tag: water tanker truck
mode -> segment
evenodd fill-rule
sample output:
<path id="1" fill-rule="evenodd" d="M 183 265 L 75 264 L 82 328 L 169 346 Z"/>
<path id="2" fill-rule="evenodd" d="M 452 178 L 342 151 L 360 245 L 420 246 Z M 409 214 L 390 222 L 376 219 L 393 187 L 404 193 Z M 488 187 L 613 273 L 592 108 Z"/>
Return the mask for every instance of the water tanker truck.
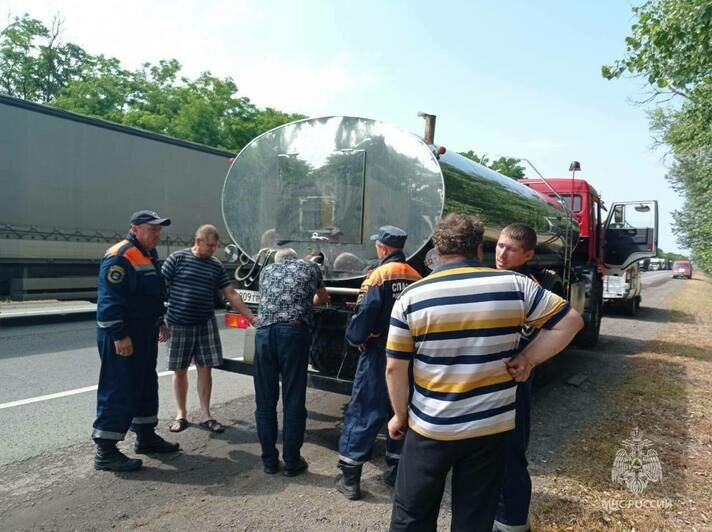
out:
<path id="1" fill-rule="evenodd" d="M 585 316 L 586 326 L 577 340 L 584 346 L 596 345 L 600 323 L 602 272 L 624 269 L 634 261 L 655 255 L 657 238 L 657 204 L 653 201 L 613 204 L 614 223 L 600 224 L 601 204 L 592 187 L 584 199 L 580 190 L 573 195 L 588 205 L 584 214 L 571 206 L 570 179 L 560 194 L 546 179 L 518 182 L 434 143 L 435 116 L 426 115 L 426 133 L 422 138 L 390 124 L 366 118 L 339 116 L 307 119 L 280 126 L 254 139 L 238 154 L 228 172 L 222 192 L 223 219 L 233 242 L 225 251 L 237 263 L 236 278 L 243 300 L 255 307 L 259 305 L 259 273 L 279 247 L 293 247 L 302 257 L 309 254 L 321 256 L 324 282 L 332 298 L 330 306 L 316 308 L 316 325 L 311 353 L 312 368 L 323 377 L 351 377 L 359 354 L 344 341 L 344 332 L 351 315 L 358 288 L 369 268 L 377 264 L 376 251 L 369 236 L 388 223 L 405 229 L 409 234 L 404 251 L 410 264 L 426 276 L 433 261 L 431 237 L 436 220 L 448 212 L 476 213 L 485 224 L 484 265 L 494 266 L 495 245 L 501 228 L 513 222 L 530 224 L 538 234 L 534 263 L 543 270 L 542 285 L 566 298 Z M 225 369 L 250 372 L 244 363 L 226 361 Z M 586 219 L 594 208 L 597 221 Z M 610 250 L 602 243 L 606 237 Z M 593 208 L 594 195 L 599 205 Z"/>

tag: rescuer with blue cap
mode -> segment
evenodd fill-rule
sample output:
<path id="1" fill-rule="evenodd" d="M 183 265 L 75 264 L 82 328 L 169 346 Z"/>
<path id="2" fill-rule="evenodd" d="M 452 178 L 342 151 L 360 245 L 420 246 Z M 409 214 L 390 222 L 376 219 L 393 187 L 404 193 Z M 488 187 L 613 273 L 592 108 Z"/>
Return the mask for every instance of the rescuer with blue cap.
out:
<path id="1" fill-rule="evenodd" d="M 374 443 L 383 425 L 392 416 L 385 379 L 385 346 L 393 305 L 404 288 L 421 278 L 418 272 L 407 264 L 403 250 L 408 234 L 401 229 L 390 225 L 379 227 L 378 233 L 370 236 L 375 243 L 379 264 L 368 276 L 361 286 L 355 310 L 346 331 L 346 340 L 360 351 L 352 392 L 339 442 L 339 458 L 337 466 L 341 471 L 336 480 L 336 488 L 351 501 L 361 498 L 360 481 L 363 464 L 370 459 Z M 395 482 L 402 441 L 388 438 L 386 446 L 386 459 L 389 469 L 383 477 L 384 482 L 392 488 Z"/>
<path id="2" fill-rule="evenodd" d="M 94 463 L 97 470 L 122 471 L 135 471 L 142 467 L 142 460 L 128 458 L 116 447 L 130 429 L 136 433 L 135 452 L 141 454 L 175 452 L 180 446 L 176 443 L 169 443 L 154 432 L 158 419 L 158 380 L 156 370 L 158 342 L 168 340 L 168 329 L 163 321 L 165 294 L 156 248 L 159 242 L 162 227 L 170 225 L 170 219 L 161 217 L 154 211 L 143 210 L 132 214 L 130 231 L 126 238 L 107 250 L 101 262 L 98 283 L 97 310 L 97 339 L 101 365 L 97 395 L 97 414 L 92 435 L 97 447 Z"/>

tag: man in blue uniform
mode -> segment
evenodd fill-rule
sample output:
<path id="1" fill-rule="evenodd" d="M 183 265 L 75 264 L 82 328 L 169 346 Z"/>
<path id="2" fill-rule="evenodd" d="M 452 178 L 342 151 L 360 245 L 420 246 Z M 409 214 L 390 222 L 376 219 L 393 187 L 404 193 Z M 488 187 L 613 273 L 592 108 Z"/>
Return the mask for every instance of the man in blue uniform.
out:
<path id="1" fill-rule="evenodd" d="M 168 443 L 154 432 L 158 418 L 158 383 L 156 370 L 157 342 L 168 340 L 168 331 L 162 319 L 164 311 L 164 284 L 157 261 L 158 257 L 155 249 L 160 240 L 161 227 L 170 225 L 170 220 L 150 211 L 140 211 L 132 214 L 130 231 L 126 239 L 109 248 L 102 259 L 98 282 L 97 317 L 97 339 L 101 362 L 101 366 L 97 395 L 97 415 L 92 436 L 97 446 L 95 468 L 99 470 L 122 471 L 136 471 L 143 465 L 141 459 L 130 459 L 117 449 L 117 442 L 122 440 L 130 427 L 136 434 L 135 452 L 140 454 L 173 452 L 178 450 L 178 444 Z"/>
<path id="2" fill-rule="evenodd" d="M 361 351 L 353 384 L 351 399 L 345 417 L 343 430 L 339 442 L 339 460 L 337 466 L 341 471 L 336 480 L 336 488 L 350 500 L 360 499 L 360 481 L 363 464 L 370 459 L 374 442 L 383 425 L 389 418 L 391 414 L 385 378 L 385 344 L 393 305 L 403 288 L 422 277 L 407 264 L 403 249 L 407 236 L 404 230 L 388 225 L 380 228 L 378 234 L 371 236 L 371 240 L 375 240 L 376 250 L 380 263 L 370 274 L 361 286 L 356 308 L 346 332 L 346 340 Z M 387 439 L 386 460 L 390 467 L 383 480 L 390 486 L 394 485 L 402 441 Z"/>
<path id="3" fill-rule="evenodd" d="M 528 515 L 531 498 L 531 479 L 529 474 L 526 453 L 530 436 L 531 414 L 532 375 L 526 381 L 518 383 L 516 394 L 515 430 L 507 433 L 505 437 L 506 455 L 504 482 L 493 529 L 502 532 L 526 532 L 530 530 Z M 527 264 L 533 258 L 537 239 L 535 230 L 526 224 L 516 223 L 505 227 L 500 234 L 496 248 L 496 269 L 515 271 L 528 277 L 538 284 L 537 271 Z M 530 326 L 526 326 L 522 329 L 518 349 L 520 353 L 532 341 L 538 331 Z"/>

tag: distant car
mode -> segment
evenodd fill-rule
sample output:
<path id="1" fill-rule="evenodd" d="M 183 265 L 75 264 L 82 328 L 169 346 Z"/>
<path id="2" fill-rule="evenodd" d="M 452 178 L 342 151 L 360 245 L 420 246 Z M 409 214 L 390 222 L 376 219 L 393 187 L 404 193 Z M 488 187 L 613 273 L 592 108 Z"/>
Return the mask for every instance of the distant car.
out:
<path id="1" fill-rule="evenodd" d="M 692 275 L 692 269 L 690 261 L 684 260 L 680 260 L 673 263 L 672 272 L 672 278 L 682 278 L 691 279 Z"/>
<path id="2" fill-rule="evenodd" d="M 612 274 L 603 276 L 603 301 L 605 306 L 610 307 L 616 306 L 622 307 L 626 315 L 631 316 L 635 315 L 640 307 L 642 299 L 642 286 L 639 263 L 633 263 L 622 275 Z"/>

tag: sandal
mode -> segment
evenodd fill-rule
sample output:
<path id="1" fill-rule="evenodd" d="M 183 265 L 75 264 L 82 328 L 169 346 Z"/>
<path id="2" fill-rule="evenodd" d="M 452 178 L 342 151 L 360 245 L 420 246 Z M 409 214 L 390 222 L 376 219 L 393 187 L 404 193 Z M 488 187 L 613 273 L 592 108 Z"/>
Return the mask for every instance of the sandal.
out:
<path id="1" fill-rule="evenodd" d="M 200 422 L 200 426 L 205 428 L 214 433 L 222 433 L 225 429 L 223 425 L 214 419 L 210 419 L 203 422 Z"/>
<path id="2" fill-rule="evenodd" d="M 180 432 L 184 430 L 189 426 L 189 422 L 184 418 L 178 418 L 171 424 L 169 428 L 170 432 L 176 433 Z"/>

